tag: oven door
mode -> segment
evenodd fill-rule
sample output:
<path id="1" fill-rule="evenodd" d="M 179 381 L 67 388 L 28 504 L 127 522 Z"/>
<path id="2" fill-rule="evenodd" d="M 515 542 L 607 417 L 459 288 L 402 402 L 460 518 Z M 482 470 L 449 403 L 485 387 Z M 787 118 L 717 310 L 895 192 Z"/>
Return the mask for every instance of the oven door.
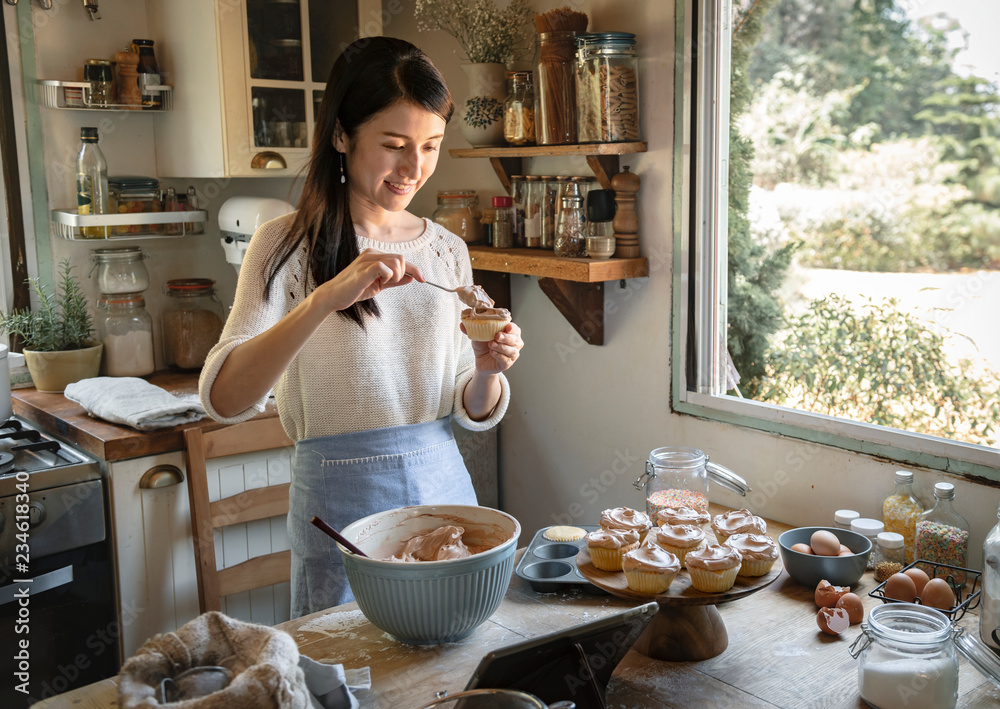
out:
<path id="1" fill-rule="evenodd" d="M 35 702 L 116 674 L 119 668 L 118 645 L 119 630 L 115 605 L 114 574 L 104 512 L 103 480 L 92 480 L 28 494 L 33 524 L 18 531 L 18 502 L 15 497 L 0 497 L 0 651 L 0 707 L 26 707 Z M 16 545 L 25 538 L 30 543 L 27 559 Z"/>

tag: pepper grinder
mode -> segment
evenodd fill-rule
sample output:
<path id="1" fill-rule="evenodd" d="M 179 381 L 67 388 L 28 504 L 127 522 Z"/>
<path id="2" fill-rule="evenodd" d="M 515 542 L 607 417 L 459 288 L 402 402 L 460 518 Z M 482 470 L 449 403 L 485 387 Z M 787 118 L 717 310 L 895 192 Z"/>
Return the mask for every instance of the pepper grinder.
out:
<path id="1" fill-rule="evenodd" d="M 119 73 L 118 82 L 118 101 L 128 110 L 141 110 L 142 98 L 138 83 L 138 73 L 137 69 L 139 60 L 138 54 L 132 51 L 130 46 L 114 54 Z"/>
<path id="2" fill-rule="evenodd" d="M 638 236 L 638 221 L 635 209 L 636 198 L 640 185 L 640 177 L 630 172 L 627 165 L 622 171 L 611 178 L 611 186 L 615 193 L 616 212 L 612 224 L 616 241 L 615 256 L 621 258 L 638 258 L 640 254 Z"/>

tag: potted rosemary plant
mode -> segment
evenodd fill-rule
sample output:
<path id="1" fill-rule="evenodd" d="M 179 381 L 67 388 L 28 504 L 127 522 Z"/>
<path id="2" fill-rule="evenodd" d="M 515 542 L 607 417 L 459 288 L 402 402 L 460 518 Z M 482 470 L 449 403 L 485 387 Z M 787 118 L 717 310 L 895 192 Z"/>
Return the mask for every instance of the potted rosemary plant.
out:
<path id="1" fill-rule="evenodd" d="M 29 279 L 29 284 L 40 302 L 35 310 L 22 310 L 0 314 L 0 330 L 23 339 L 26 364 L 37 389 L 42 392 L 61 393 L 68 384 L 98 375 L 103 346 L 94 339 L 93 319 L 87 308 L 87 303 L 78 280 L 72 275 L 69 259 L 61 263 L 60 281 L 57 295 L 52 293 L 36 279 Z"/>

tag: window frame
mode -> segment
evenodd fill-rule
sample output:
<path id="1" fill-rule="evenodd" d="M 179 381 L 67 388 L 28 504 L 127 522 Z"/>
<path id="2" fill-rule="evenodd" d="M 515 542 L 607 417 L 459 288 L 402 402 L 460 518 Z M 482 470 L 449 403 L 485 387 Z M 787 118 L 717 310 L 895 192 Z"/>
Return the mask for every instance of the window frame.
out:
<path id="1" fill-rule="evenodd" d="M 879 426 L 726 395 L 724 388 L 725 377 L 727 212 L 729 61 L 731 0 L 676 0 L 674 85 L 673 218 L 672 350 L 673 362 L 671 403 L 674 412 L 744 427 L 894 461 L 901 465 L 921 467 L 1000 483 L 1000 450 L 893 428 Z"/>

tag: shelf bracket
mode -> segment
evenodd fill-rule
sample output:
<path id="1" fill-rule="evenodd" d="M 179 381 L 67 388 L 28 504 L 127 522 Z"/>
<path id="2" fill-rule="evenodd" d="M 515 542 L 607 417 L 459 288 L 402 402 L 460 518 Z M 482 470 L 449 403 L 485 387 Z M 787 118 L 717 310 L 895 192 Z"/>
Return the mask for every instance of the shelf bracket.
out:
<path id="1" fill-rule="evenodd" d="M 590 345 L 604 345 L 604 282 L 586 283 L 543 277 L 539 277 L 538 282 L 540 288 L 581 337 Z"/>
<path id="2" fill-rule="evenodd" d="M 523 162 L 521 157 L 491 157 L 490 163 L 508 195 L 511 195 L 511 184 L 510 175 L 523 175 Z"/>
<path id="3" fill-rule="evenodd" d="M 618 155 L 588 155 L 586 159 L 589 166 L 600 184 L 602 189 L 611 190 L 611 178 L 620 171 L 620 161 Z"/>

